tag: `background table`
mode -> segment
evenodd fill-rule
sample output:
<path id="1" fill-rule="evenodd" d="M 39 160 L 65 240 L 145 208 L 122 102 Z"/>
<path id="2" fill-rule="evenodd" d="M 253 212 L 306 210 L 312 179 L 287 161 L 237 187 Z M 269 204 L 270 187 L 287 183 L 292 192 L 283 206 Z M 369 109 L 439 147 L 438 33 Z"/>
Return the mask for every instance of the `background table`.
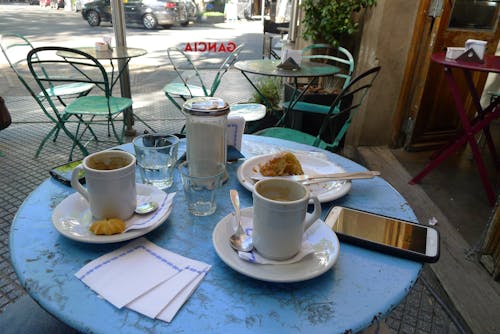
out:
<path id="1" fill-rule="evenodd" d="M 110 50 L 99 51 L 94 47 L 77 47 L 76 49 L 86 53 L 99 60 L 109 60 L 111 68 L 112 67 L 110 85 L 111 83 L 111 89 L 114 87 L 122 75 L 126 67 L 132 58 L 142 56 L 147 54 L 146 49 L 123 47 L 115 47 Z M 116 72 L 113 60 L 123 60 L 123 63 L 119 63 L 117 71 Z M 58 55 L 62 57 L 65 56 L 64 52 L 59 52 Z M 130 98 L 132 96 L 122 96 Z"/>
<path id="2" fill-rule="evenodd" d="M 295 70 L 287 70 L 276 67 L 280 64 L 280 60 L 260 59 L 250 60 L 239 61 L 235 63 L 234 67 L 239 70 L 265 102 L 270 110 L 273 108 L 267 97 L 261 92 L 257 86 L 247 74 L 255 74 L 263 76 L 274 77 L 289 78 L 293 80 L 294 90 L 289 105 L 276 125 L 280 124 L 284 121 L 288 111 L 292 110 L 295 105 L 302 97 L 316 78 L 331 76 L 336 74 L 341 70 L 337 67 L 332 65 L 316 62 L 308 62 L 304 61 L 300 63 L 300 68 Z M 299 78 L 304 78 L 308 80 L 301 92 L 299 86 Z"/>
<path id="3" fill-rule="evenodd" d="M 99 60 L 109 60 L 111 68 L 110 89 L 112 93 L 114 87 L 120 78 L 126 74 L 125 80 L 125 86 L 121 80 L 122 85 L 121 87 L 121 96 L 124 97 L 131 98 L 130 81 L 128 77 L 128 70 L 126 70 L 131 59 L 137 57 L 142 56 L 147 54 L 147 50 L 139 48 L 119 47 L 114 47 L 109 50 L 99 51 L 94 47 L 77 47 L 76 49 L 84 52 Z M 126 111 L 124 121 L 126 125 L 126 135 L 135 135 L 135 130 L 131 129 L 134 123 L 134 118 L 139 120 L 151 130 L 155 132 L 147 123 L 134 114 L 132 108 Z M 66 55 L 62 52 L 57 52 L 59 56 L 63 57 Z M 118 68 L 115 70 L 114 60 L 118 62 Z"/>
<path id="4" fill-rule="evenodd" d="M 484 55 L 484 63 L 467 62 L 455 60 L 446 59 L 444 51 L 431 56 L 432 61 L 444 65 L 445 76 L 453 97 L 458 115 L 463 128 L 463 133 L 439 151 L 435 158 L 417 175 L 409 182 L 412 184 L 417 183 L 452 154 L 464 145 L 469 144 L 484 187 L 490 204 L 494 205 L 497 195 L 490 180 L 475 137 L 478 132 L 483 131 L 491 155 L 497 171 L 500 169 L 500 165 L 496 154 L 496 150 L 489 129 L 489 125 L 492 121 L 500 116 L 500 98 L 493 98 L 488 106 L 483 109 L 480 103 L 480 97 L 476 89 L 472 78 L 471 71 L 478 71 L 485 72 L 500 73 L 500 56 Z M 461 95 L 460 90 L 453 74 L 452 68 L 460 70 L 464 73 L 466 80 L 467 86 L 477 112 L 476 117 L 469 121 L 464 104 L 465 98 Z"/>
<path id="5" fill-rule="evenodd" d="M 241 186 L 234 175 L 242 161 L 227 165 L 230 178 L 218 193 L 218 209 L 214 215 L 206 217 L 194 217 L 189 214 L 177 174 L 171 191 L 177 191 L 173 210 L 167 222 L 145 237 L 154 243 L 185 256 L 212 264 L 211 269 L 199 287 L 170 324 L 151 319 L 126 309 L 117 309 L 97 295 L 73 275 L 90 261 L 123 245 L 123 243 L 99 245 L 82 243 L 70 240 L 59 234 L 51 223 L 52 210 L 66 197 L 75 191 L 51 179 L 46 180 L 27 198 L 16 214 L 10 234 L 10 252 L 14 268 L 27 292 L 46 310 L 64 322 L 82 332 L 107 333 L 183 332 L 188 333 L 340 333 L 348 331 L 357 332 L 393 309 L 407 294 L 419 275 L 421 264 L 341 243 L 339 259 L 333 268 L 317 278 L 297 283 L 269 283 L 250 278 L 233 271 L 219 259 L 212 245 L 212 231 L 216 224 L 233 210 L 229 198 L 229 189 L 235 188 L 239 190 L 242 207 L 251 207 L 251 193 Z M 414 213 L 399 193 L 381 178 L 354 181 L 350 193 L 335 201 L 323 204 L 323 218 L 331 205 L 343 205 L 415 221 Z M 277 139 L 245 135 L 242 152 L 248 157 L 259 154 L 276 152 L 281 149 L 314 150 L 326 154 L 328 158 L 348 171 L 361 171 L 366 169 L 343 157 L 315 148 Z"/>

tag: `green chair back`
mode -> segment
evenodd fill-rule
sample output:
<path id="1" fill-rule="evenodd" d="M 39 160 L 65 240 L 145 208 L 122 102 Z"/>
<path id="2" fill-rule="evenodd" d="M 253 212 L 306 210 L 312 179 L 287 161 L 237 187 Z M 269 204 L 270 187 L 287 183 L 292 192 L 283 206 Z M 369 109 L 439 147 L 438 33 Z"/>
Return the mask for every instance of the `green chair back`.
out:
<path id="1" fill-rule="evenodd" d="M 27 38 L 19 34 L 11 33 L 13 34 L 3 34 L 0 43 L 0 47 L 11 68 L 16 74 L 21 83 L 30 91 L 31 89 L 24 76 L 29 73 L 27 67 L 26 56 L 34 47 Z M 49 88 L 47 91 L 50 96 L 58 98 L 59 102 L 64 105 L 66 104 L 65 99 L 86 95 L 94 88 L 94 85 L 89 83 L 72 83 L 60 85 L 54 85 L 53 83 L 49 83 Z M 43 99 L 43 92 L 39 92 L 38 96 Z"/>
<path id="2" fill-rule="evenodd" d="M 304 60 L 321 62 L 330 64 L 340 68 L 340 72 L 334 75 L 334 79 L 342 79 L 342 85 L 338 88 L 342 89 L 348 86 L 355 69 L 354 59 L 351 53 L 346 49 L 340 46 L 335 48 L 327 44 L 312 44 L 302 49 L 302 59 Z"/>
<path id="3" fill-rule="evenodd" d="M 28 53 L 27 59 L 29 70 L 42 92 L 44 99 L 49 105 L 44 107 L 44 112 L 54 114 L 57 127 L 64 131 L 73 142 L 73 146 L 69 158 L 71 160 L 74 147 L 78 146 L 85 156 L 89 153 L 81 141 L 86 131 L 90 131 L 94 140 L 98 140 L 92 125 L 107 125 L 108 138 L 112 130 L 117 143 L 122 143 L 124 125 L 122 121 L 122 130 L 119 134 L 114 125 L 114 119 L 132 106 L 131 98 L 112 97 L 109 79 L 105 69 L 99 61 L 90 55 L 79 50 L 61 47 L 50 46 L 46 47 L 35 48 Z M 85 83 L 94 85 L 96 92 L 92 95 L 88 95 L 77 97 L 65 106 L 56 103 L 49 93 L 51 85 L 72 84 L 83 84 Z M 65 124 L 72 115 L 77 118 L 77 126 L 74 132 L 69 131 Z"/>
<path id="4" fill-rule="evenodd" d="M 273 127 L 262 130 L 254 134 L 272 137 L 290 140 L 318 147 L 332 151 L 337 151 L 357 111 L 360 107 L 373 84 L 381 68 L 379 65 L 364 72 L 353 79 L 350 82 L 337 96 L 330 106 L 322 106 L 325 108 L 318 108 L 318 106 L 313 104 L 308 109 L 324 116 L 322 123 L 316 135 L 308 134 L 299 130 L 282 127 Z M 340 120 L 340 129 L 332 138 L 330 142 L 323 140 L 325 134 L 337 120 Z M 305 106 L 310 103 L 304 103 Z"/>
<path id="5" fill-rule="evenodd" d="M 198 69 L 190 57 L 183 51 L 176 47 L 167 48 L 167 54 L 170 62 L 179 79 L 179 82 L 171 82 L 164 86 L 163 90 L 168 99 L 181 111 L 182 107 L 175 99 L 179 97 L 183 101 L 193 97 L 208 96 L 214 96 L 221 82 L 224 75 L 229 69 L 238 59 L 244 44 L 241 44 L 230 53 L 219 67 L 211 84 L 207 85 L 204 81 Z"/>

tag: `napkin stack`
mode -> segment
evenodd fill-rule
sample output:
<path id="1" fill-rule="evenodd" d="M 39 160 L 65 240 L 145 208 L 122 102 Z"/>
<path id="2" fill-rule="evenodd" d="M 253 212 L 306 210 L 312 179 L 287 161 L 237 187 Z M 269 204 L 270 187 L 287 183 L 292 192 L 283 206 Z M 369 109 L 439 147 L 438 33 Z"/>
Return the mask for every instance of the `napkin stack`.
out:
<path id="1" fill-rule="evenodd" d="M 149 317 L 171 322 L 175 315 L 199 285 L 211 266 L 207 264 L 184 257 L 157 246 L 144 238 L 139 238 L 124 246 L 89 263 L 79 270 L 75 275 L 93 290 L 109 302 L 118 308 L 126 307 Z"/>

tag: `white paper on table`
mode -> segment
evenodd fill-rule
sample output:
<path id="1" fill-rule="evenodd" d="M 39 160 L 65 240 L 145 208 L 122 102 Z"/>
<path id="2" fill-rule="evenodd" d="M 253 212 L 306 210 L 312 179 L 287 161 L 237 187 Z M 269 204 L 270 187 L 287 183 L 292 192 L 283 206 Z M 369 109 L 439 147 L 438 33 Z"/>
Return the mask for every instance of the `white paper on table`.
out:
<path id="1" fill-rule="evenodd" d="M 200 275 L 194 280 L 172 300 L 172 301 L 156 318 L 167 322 L 171 322 L 177 313 L 183 305 L 187 299 L 191 298 L 190 297 L 199 285 L 206 274 L 204 273 Z"/>
<path id="2" fill-rule="evenodd" d="M 178 255 L 155 245 L 144 238 L 139 238 L 123 247 L 102 256 L 86 265 L 74 275 L 80 279 L 93 290 L 115 306 L 121 308 L 129 303 L 178 273 L 182 270 L 182 263 L 178 263 Z"/>
<path id="3" fill-rule="evenodd" d="M 241 150 L 242 138 L 243 132 L 244 134 L 245 124 L 246 124 L 245 119 L 241 116 L 229 116 L 227 120 L 226 130 L 226 144 L 229 145 L 234 146 L 236 149 Z"/>
<path id="4" fill-rule="evenodd" d="M 151 201 L 158 203 L 158 209 L 154 212 L 150 214 L 144 215 L 135 214 L 130 218 L 126 222 L 126 228 L 124 232 L 135 229 L 139 229 L 146 228 L 150 226 L 158 223 L 158 217 L 162 217 L 166 215 L 168 211 L 172 208 L 173 199 L 176 193 L 171 193 L 167 194 L 162 191 L 160 192 L 154 192 L 150 195 L 146 196 L 141 195 L 137 196 L 137 200 L 138 204 L 146 202 Z"/>
<path id="5" fill-rule="evenodd" d="M 190 284 L 200 276 L 204 276 L 209 269 L 210 265 L 197 261 L 193 260 L 177 255 L 177 256 L 182 258 L 182 262 L 184 266 L 183 270 L 136 299 L 127 305 L 126 307 L 143 314 L 151 318 L 155 318 L 161 312 L 170 306 L 171 302 L 179 296 L 185 288 L 190 286 Z M 187 297 L 181 300 L 181 304 L 173 314 L 172 318 L 189 297 L 189 294 Z"/>

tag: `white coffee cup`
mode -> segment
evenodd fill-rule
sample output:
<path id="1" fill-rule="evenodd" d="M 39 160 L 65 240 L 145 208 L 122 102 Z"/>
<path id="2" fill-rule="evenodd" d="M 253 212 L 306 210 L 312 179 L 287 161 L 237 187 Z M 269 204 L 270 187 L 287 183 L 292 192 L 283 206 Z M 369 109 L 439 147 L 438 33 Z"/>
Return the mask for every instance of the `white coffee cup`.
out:
<path id="1" fill-rule="evenodd" d="M 297 182 L 278 178 L 261 180 L 256 183 L 253 192 L 253 232 L 252 236 L 254 245 L 257 251 L 262 255 L 267 258 L 275 260 L 284 260 L 293 257 L 301 248 L 304 231 L 316 221 L 320 217 L 321 211 L 321 204 L 316 196 L 312 196 L 305 186 Z M 310 214 L 307 213 L 307 207 L 310 199 L 312 199 L 314 204 L 314 211 Z"/>
<path id="2" fill-rule="evenodd" d="M 125 220 L 132 216 L 137 205 L 136 194 L 135 169 L 136 160 L 134 156 L 128 152 L 115 150 L 110 150 L 92 154 L 84 158 L 81 165 L 77 166 L 72 173 L 71 185 L 77 191 L 86 199 L 89 204 L 94 219 L 118 218 Z M 78 182 L 79 173 L 83 170 L 85 174 L 86 189 Z"/>

